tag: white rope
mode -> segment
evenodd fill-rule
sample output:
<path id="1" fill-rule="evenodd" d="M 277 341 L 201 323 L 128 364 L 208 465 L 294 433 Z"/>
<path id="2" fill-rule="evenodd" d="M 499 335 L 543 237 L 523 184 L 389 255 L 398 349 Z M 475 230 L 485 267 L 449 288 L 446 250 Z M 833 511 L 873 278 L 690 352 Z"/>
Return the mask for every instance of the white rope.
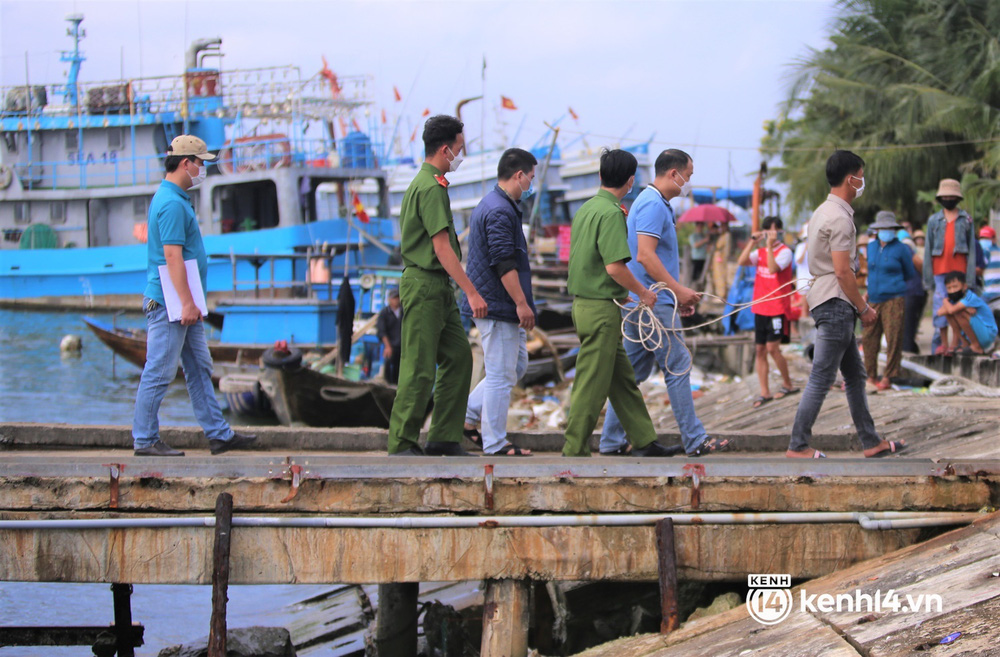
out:
<path id="1" fill-rule="evenodd" d="M 734 310 L 717 318 L 694 326 L 673 328 L 676 323 L 678 302 L 676 294 L 665 283 L 657 282 L 648 289 L 657 294 L 662 291 L 668 292 L 675 300 L 671 310 L 671 327 L 664 326 L 651 307 L 639 301 L 630 300 L 623 304 L 615 299 L 615 303 L 623 310 L 622 334 L 625 341 L 641 345 L 648 351 L 655 351 L 663 347 L 666 339 L 667 353 L 664 360 L 664 368 L 671 376 L 681 376 L 690 372 L 693 361 L 689 356 L 689 364 L 683 372 L 677 373 L 671 371 L 667 365 L 673 345 L 673 341 L 668 334 L 672 332 L 678 333 L 703 328 L 736 314 L 746 308 L 765 301 L 771 301 L 793 296 L 797 289 L 779 296 L 774 296 L 783 288 L 800 282 L 792 279 L 766 295 L 744 304 L 733 304 Z M 637 326 L 638 338 L 629 337 L 626 328 L 629 323 Z M 702 293 L 702 297 L 710 297 L 726 302 L 726 300 L 713 294 Z M 690 354 L 682 337 L 678 336 L 679 344 Z M 629 303 L 635 303 L 634 307 L 628 308 Z M 810 286 L 816 279 L 810 279 Z"/>
<path id="2" fill-rule="evenodd" d="M 932 396 L 962 396 L 992 398 L 1000 398 L 1000 389 L 976 383 L 965 378 L 957 376 L 945 376 L 931 383 L 928 389 L 928 394 Z"/>

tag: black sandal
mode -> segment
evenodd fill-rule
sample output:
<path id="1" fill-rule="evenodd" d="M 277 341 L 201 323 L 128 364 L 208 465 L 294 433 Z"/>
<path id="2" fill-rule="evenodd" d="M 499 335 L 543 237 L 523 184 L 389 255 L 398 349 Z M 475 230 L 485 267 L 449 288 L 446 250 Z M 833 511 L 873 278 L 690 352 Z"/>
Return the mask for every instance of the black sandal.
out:
<path id="1" fill-rule="evenodd" d="M 687 454 L 688 457 L 697 458 L 707 454 L 728 451 L 731 445 L 729 439 L 723 439 L 721 442 L 714 438 L 707 439 L 693 451 Z"/>
<path id="2" fill-rule="evenodd" d="M 479 448 L 482 449 L 483 447 L 483 441 L 482 436 L 478 429 L 475 428 L 471 429 L 463 429 L 463 436 Z"/>
<path id="3" fill-rule="evenodd" d="M 501 456 L 524 457 L 529 457 L 533 455 L 510 443 L 507 443 L 496 452 L 491 454 L 487 454 L 487 456 Z"/>

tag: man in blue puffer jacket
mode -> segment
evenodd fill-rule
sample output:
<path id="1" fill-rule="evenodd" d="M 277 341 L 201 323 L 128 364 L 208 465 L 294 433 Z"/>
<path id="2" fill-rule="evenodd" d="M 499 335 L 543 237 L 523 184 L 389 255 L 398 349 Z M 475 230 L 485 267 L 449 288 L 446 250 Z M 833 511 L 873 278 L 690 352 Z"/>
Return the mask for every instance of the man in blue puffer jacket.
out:
<path id="1" fill-rule="evenodd" d="M 498 183 L 480 202 L 471 216 L 468 243 L 467 275 L 488 306 L 487 317 L 473 319 L 480 333 L 484 357 L 485 377 L 470 394 L 464 432 L 466 436 L 490 455 L 531 456 L 530 450 L 520 448 L 508 442 L 506 428 L 511 389 L 527 369 L 526 333 L 535 326 L 535 310 L 531 289 L 531 274 L 519 203 L 530 195 L 537 160 L 529 151 L 513 147 L 503 153 L 498 164 Z M 472 318 L 472 311 L 464 297 L 461 306 L 462 315 Z M 477 428 L 481 424 L 481 435 Z"/>

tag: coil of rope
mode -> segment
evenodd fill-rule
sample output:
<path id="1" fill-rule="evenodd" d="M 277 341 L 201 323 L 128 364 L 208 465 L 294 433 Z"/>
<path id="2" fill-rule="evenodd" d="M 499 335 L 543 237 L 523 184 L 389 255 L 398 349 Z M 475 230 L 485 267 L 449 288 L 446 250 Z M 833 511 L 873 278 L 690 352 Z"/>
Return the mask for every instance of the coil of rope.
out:
<path id="1" fill-rule="evenodd" d="M 946 376 L 932 382 L 928 389 L 928 394 L 932 396 L 960 396 L 994 398 L 1000 398 L 1000 389 L 976 383 L 963 377 L 955 376 Z"/>
<path id="2" fill-rule="evenodd" d="M 798 289 L 776 296 L 781 289 L 802 282 L 792 279 L 766 295 L 743 304 L 732 304 L 734 310 L 719 317 L 693 326 L 672 328 L 676 322 L 678 302 L 676 295 L 665 283 L 658 282 L 648 288 L 657 295 L 663 291 L 667 292 L 675 299 L 671 311 L 671 327 L 666 327 L 654 313 L 653 308 L 641 302 L 630 299 L 624 303 L 615 300 L 616 305 L 623 310 L 622 334 L 625 341 L 632 343 L 639 344 L 648 351 L 655 351 L 666 345 L 667 353 L 664 363 L 669 362 L 669 356 L 675 344 L 668 334 L 674 332 L 678 333 L 704 328 L 738 313 L 747 308 L 765 301 L 771 301 L 793 296 Z M 665 365 L 666 372 L 673 376 L 681 376 L 690 372 L 693 360 L 689 357 L 687 366 L 683 372 L 673 372 Z M 628 335 L 626 328 L 628 324 L 636 325 L 638 337 L 634 338 Z M 707 293 L 702 293 L 703 297 L 715 298 L 725 303 L 726 299 Z M 683 341 L 679 340 L 678 345 L 690 353 Z M 811 285 L 815 279 L 810 279 L 807 284 Z"/>

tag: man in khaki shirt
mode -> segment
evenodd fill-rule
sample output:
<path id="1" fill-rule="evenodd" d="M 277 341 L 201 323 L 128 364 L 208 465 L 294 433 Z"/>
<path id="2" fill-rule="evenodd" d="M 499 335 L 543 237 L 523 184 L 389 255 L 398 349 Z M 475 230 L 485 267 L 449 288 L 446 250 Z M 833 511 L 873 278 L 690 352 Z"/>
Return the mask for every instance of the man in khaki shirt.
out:
<path id="1" fill-rule="evenodd" d="M 825 458 L 823 453 L 808 446 L 813 426 L 838 369 L 842 372 L 850 411 L 866 458 L 881 457 L 901 451 L 905 446 L 904 441 L 885 441 L 877 434 L 868 406 L 865 387 L 867 375 L 856 343 L 855 322 L 859 316 L 864 326 L 872 325 L 878 317 L 859 290 L 856 282 L 857 260 L 856 231 L 851 203 L 864 192 L 864 160 L 852 152 L 839 150 L 827 160 L 826 175 L 831 188 L 830 194 L 809 219 L 808 248 L 809 269 L 814 281 L 807 295 L 807 302 L 817 330 L 812 370 L 795 417 L 787 457 Z"/>

